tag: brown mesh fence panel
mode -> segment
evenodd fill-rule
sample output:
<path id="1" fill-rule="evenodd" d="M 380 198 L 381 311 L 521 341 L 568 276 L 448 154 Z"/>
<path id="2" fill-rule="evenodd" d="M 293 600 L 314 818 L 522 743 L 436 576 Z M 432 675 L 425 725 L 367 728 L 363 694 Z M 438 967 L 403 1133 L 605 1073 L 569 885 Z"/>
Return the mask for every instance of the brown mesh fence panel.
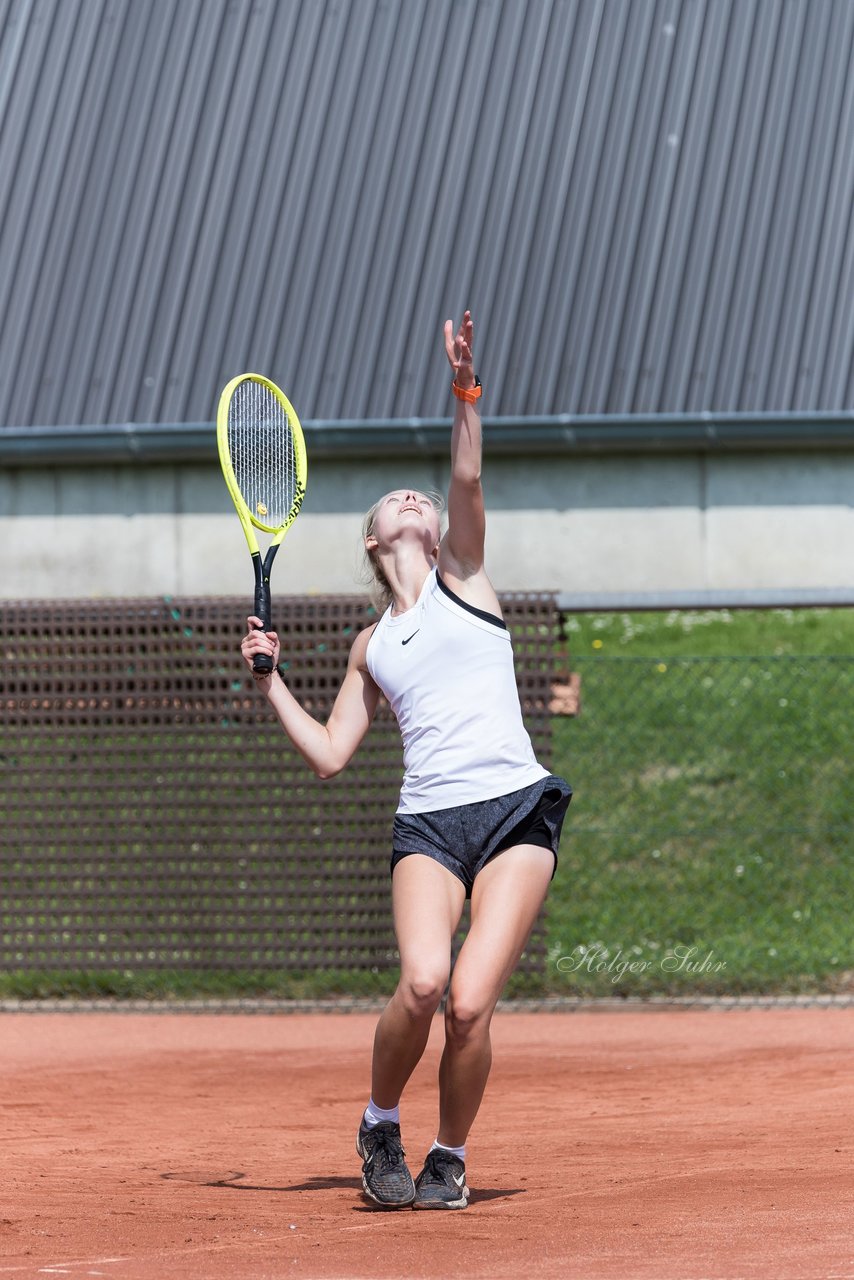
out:
<path id="1" fill-rule="evenodd" d="M 238 647 L 246 611 L 244 599 L 167 599 L 1 604 L 0 749 L 0 969 L 8 973 L 99 973 L 260 974 L 285 971 L 392 969 L 398 962 L 391 922 L 388 864 L 391 824 L 403 771 L 398 727 L 385 704 L 351 765 L 333 781 L 319 782 L 290 746 L 241 661 Z M 353 636 L 376 617 L 363 597 L 280 597 L 276 609 L 290 687 L 308 710 L 325 720 L 344 672 Z M 523 712 L 539 758 L 550 765 L 549 693 L 558 616 L 552 596 L 524 593 L 501 601 L 513 635 Z M 538 925 L 519 967 L 542 971 L 545 944 Z"/>

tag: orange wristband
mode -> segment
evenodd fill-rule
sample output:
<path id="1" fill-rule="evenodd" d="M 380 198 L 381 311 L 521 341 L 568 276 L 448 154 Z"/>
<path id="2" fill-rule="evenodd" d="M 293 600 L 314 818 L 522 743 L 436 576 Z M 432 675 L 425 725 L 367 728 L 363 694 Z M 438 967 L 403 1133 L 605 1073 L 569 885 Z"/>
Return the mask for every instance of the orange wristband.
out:
<path id="1" fill-rule="evenodd" d="M 455 397 L 463 402 L 474 403 L 482 396 L 482 386 L 480 378 L 476 376 L 474 388 L 462 388 L 457 385 L 455 381 L 452 382 L 452 390 Z"/>

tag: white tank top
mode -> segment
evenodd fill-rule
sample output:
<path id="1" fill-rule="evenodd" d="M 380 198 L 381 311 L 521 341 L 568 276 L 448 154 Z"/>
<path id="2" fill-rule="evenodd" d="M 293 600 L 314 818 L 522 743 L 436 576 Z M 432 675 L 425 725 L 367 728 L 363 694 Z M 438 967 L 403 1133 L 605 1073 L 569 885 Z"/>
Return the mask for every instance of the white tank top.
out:
<path id="1" fill-rule="evenodd" d="M 403 740 L 405 772 L 398 813 L 428 812 L 503 796 L 549 775 L 538 762 L 522 720 L 510 634 L 502 621 L 461 601 L 444 583 L 435 567 L 428 575 L 415 606 L 395 618 L 389 608 L 380 619 L 368 643 L 366 661 L 369 672 L 389 702 L 398 721 Z"/>

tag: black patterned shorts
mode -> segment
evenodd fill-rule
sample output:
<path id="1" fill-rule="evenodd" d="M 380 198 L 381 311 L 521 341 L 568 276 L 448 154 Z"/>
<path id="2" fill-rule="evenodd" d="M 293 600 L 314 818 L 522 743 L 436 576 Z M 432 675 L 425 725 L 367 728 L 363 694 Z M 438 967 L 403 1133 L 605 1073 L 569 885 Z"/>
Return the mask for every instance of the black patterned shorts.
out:
<path id="1" fill-rule="evenodd" d="M 553 879 L 556 869 L 562 824 L 572 796 L 572 789 L 564 779 L 550 774 L 527 787 L 497 798 L 427 813 L 395 814 L 393 826 L 393 851 L 390 863 L 391 873 L 402 858 L 412 853 L 423 853 L 439 862 L 460 879 L 466 887 L 466 897 L 470 898 L 475 876 L 490 859 L 506 849 L 521 844 L 531 844 L 550 849 L 554 856 Z"/>

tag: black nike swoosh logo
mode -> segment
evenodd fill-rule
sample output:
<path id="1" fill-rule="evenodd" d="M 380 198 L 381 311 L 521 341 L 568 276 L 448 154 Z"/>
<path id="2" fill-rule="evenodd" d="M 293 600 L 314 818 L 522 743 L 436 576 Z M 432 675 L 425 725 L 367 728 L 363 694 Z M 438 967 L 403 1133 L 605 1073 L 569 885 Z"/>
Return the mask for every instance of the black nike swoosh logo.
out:
<path id="1" fill-rule="evenodd" d="M 420 628 L 413 633 L 408 638 L 401 641 L 402 645 L 408 644 L 411 639 L 420 631 Z"/>

